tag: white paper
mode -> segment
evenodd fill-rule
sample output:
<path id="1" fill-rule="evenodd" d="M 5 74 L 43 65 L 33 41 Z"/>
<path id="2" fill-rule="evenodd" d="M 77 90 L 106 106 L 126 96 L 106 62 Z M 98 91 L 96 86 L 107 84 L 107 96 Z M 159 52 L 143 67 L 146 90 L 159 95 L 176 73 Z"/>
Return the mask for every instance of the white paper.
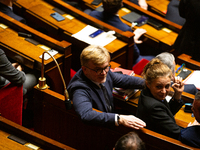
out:
<path id="1" fill-rule="evenodd" d="M 116 39 L 116 37 L 110 34 L 107 34 L 107 32 L 104 32 L 100 34 L 94 38 L 91 38 L 89 35 L 98 30 L 98 28 L 93 27 L 89 25 L 87 25 L 87 26 L 77 33 L 72 35 L 72 37 L 74 37 L 80 40 L 81 41 L 85 42 L 91 45 L 95 45 L 104 46 L 110 43 L 111 42 Z"/>
<path id="2" fill-rule="evenodd" d="M 197 87 L 196 88 L 200 90 L 200 70 L 197 70 L 195 71 L 188 77 L 187 78 L 184 82 L 184 84 L 193 84 Z"/>
<path id="3" fill-rule="evenodd" d="M 48 51 L 52 56 L 56 55 L 58 52 L 58 51 L 52 49 Z M 47 53 L 45 53 L 44 56 L 44 60 L 47 60 L 51 58 L 51 56 Z M 42 55 L 38 56 L 42 59 Z"/>

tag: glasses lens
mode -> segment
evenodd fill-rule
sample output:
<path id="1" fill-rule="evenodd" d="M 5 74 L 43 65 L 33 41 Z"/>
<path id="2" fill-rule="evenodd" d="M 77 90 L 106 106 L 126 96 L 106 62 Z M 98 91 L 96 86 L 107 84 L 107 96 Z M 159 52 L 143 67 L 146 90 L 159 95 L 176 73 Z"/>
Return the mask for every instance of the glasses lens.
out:
<path id="1" fill-rule="evenodd" d="M 97 74 L 101 74 L 103 71 L 103 70 L 107 73 L 109 71 L 110 67 L 110 65 L 102 69 L 97 69 Z"/>

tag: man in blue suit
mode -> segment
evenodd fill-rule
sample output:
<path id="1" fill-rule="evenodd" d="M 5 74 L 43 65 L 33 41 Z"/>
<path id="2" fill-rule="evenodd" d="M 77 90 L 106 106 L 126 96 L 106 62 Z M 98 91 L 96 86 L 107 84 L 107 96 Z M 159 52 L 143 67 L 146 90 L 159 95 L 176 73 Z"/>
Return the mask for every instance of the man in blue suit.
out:
<path id="1" fill-rule="evenodd" d="M 123 5 L 122 0 L 102 0 L 103 4 L 103 11 L 97 11 L 95 10 L 89 13 L 91 16 L 100 20 L 117 28 L 123 31 L 128 31 L 133 32 L 133 31 L 130 26 L 127 25 L 121 21 L 118 15 L 118 11 L 120 10 Z M 134 61 L 135 61 L 133 65 L 134 65 L 139 62 L 142 58 L 144 58 L 150 61 L 155 56 L 144 56 L 140 55 L 140 51 L 137 46 L 136 44 L 140 44 L 142 41 L 138 39 L 142 36 L 142 34 L 146 33 L 146 30 L 139 28 L 141 29 L 136 29 L 134 32 L 135 36 L 134 37 L 135 45 L 134 43 Z"/>
<path id="2" fill-rule="evenodd" d="M 0 11 L 13 18 L 23 23 L 26 23 L 26 20 L 20 16 L 16 15 L 13 11 L 12 5 L 13 7 L 13 2 L 17 1 L 15 0 L 0 0 Z"/>
<path id="3" fill-rule="evenodd" d="M 187 128 L 182 129 L 181 131 L 180 138 L 181 142 L 182 142 L 188 145 L 195 147 L 200 148 L 200 90 L 197 94 L 196 92 L 195 98 L 193 102 L 192 110 L 195 118 L 195 121 L 193 123 L 189 123 Z"/>
<path id="4" fill-rule="evenodd" d="M 144 80 L 138 77 L 120 74 L 111 72 L 109 63 L 110 61 L 110 55 L 106 48 L 92 45 L 85 48 L 82 52 L 80 58 L 82 67 L 74 76 L 71 80 L 68 86 L 68 90 L 70 97 L 73 101 L 73 105 L 76 112 L 81 119 L 83 121 L 87 123 L 92 124 L 107 126 L 117 126 L 122 125 L 136 129 L 144 128 L 147 125 L 141 120 L 132 115 L 123 115 L 115 112 L 112 92 L 114 87 L 127 88 L 140 89 L 144 87 Z M 92 109 L 94 108 L 103 112 L 99 112 Z"/>

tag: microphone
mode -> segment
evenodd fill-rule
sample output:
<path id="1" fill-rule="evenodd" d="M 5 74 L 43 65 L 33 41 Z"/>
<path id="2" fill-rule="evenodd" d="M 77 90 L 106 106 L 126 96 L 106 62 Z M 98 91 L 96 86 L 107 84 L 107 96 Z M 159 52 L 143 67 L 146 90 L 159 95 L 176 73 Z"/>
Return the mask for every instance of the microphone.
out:
<path id="1" fill-rule="evenodd" d="M 42 60 L 41 73 L 41 77 L 39 79 L 39 84 L 37 84 L 37 88 L 41 90 L 43 90 L 49 87 L 48 86 L 46 83 L 46 78 L 44 76 L 44 55 L 45 53 L 49 54 L 56 64 L 59 71 L 59 73 L 61 77 L 64 87 L 64 92 L 65 102 L 65 106 L 67 110 L 71 109 L 71 100 L 70 100 L 68 92 L 66 86 L 62 73 L 58 64 L 56 60 L 48 51 L 44 51 L 42 55 Z"/>

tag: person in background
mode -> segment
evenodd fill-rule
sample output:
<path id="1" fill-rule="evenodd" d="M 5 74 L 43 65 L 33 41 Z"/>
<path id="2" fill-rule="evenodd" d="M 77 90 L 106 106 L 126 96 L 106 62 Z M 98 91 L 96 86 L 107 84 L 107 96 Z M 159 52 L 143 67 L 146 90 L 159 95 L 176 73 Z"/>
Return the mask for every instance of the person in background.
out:
<path id="1" fill-rule="evenodd" d="M 135 132 L 130 132 L 126 134 L 121 137 L 116 143 L 114 148 L 112 149 L 115 150 L 146 150 L 145 145 L 145 144 L 139 137 Z"/>
<path id="2" fill-rule="evenodd" d="M 136 44 L 142 44 L 142 41 L 138 39 L 144 34 L 146 33 L 146 30 L 141 28 L 137 29 L 133 32 L 132 28 L 121 21 L 119 17 L 118 12 L 121 8 L 123 5 L 123 4 L 122 0 L 102 0 L 103 5 L 103 9 L 104 9 L 102 12 L 98 11 L 95 10 L 90 12 L 89 15 L 100 20 L 117 28 L 123 31 L 129 31 L 134 33 L 135 34 L 134 39 L 135 44 L 134 45 L 134 61 L 133 65 L 134 65 L 139 62 L 142 58 L 144 58 L 148 60 L 150 60 L 155 57 L 153 56 L 144 56 L 140 55 L 140 51 L 139 49 Z"/>
<path id="3" fill-rule="evenodd" d="M 25 24 L 26 22 L 26 20 L 20 16 L 19 16 L 13 12 L 13 8 L 12 5 L 13 7 L 13 2 L 17 1 L 15 0 L 0 0 L 0 11 L 13 18 Z"/>
<path id="4" fill-rule="evenodd" d="M 131 2 L 137 5 L 146 10 L 148 9 L 148 5 L 146 1 L 147 0 L 130 0 Z"/>
<path id="5" fill-rule="evenodd" d="M 171 70 L 170 70 L 168 66 L 163 63 L 158 59 L 154 58 L 146 65 L 143 71 L 143 78 L 145 79 L 146 87 L 147 88 L 143 89 L 140 95 L 138 105 L 136 116 L 146 122 L 146 128 L 173 138 L 178 139 L 181 129 L 182 128 L 178 126 L 175 121 L 174 116 L 184 104 L 184 103 L 181 98 L 181 95 L 184 89 L 184 85 L 182 82 L 182 78 L 178 77 L 176 77 L 173 84 L 172 83 L 172 87 L 174 90 L 174 94 L 172 98 L 170 99 L 169 104 L 166 100 L 166 97 L 169 93 L 171 85 L 171 79 L 173 75 Z"/>
<path id="6" fill-rule="evenodd" d="M 121 125 L 132 128 L 137 129 L 142 128 L 146 126 L 145 122 L 132 115 L 125 115 L 115 112 L 112 92 L 114 87 L 129 88 L 133 88 L 140 89 L 144 88 L 144 80 L 138 77 L 131 76 L 118 73 L 111 72 L 109 63 L 110 61 L 110 55 L 108 51 L 103 47 L 98 46 L 94 45 L 90 45 L 83 50 L 80 56 L 81 65 L 81 69 L 75 74 L 68 85 L 67 89 L 69 93 L 70 99 L 72 99 L 74 108 L 76 112 L 83 122 L 90 124 L 100 125 L 105 126 L 117 126 Z M 94 108 L 102 112 L 96 111 L 92 109 Z"/>
<path id="7" fill-rule="evenodd" d="M 171 0 L 168 5 L 167 8 L 167 12 L 165 16 L 165 18 L 169 20 L 182 26 L 185 22 L 185 18 L 182 18 L 179 14 L 179 6 L 180 0 Z"/>
<path id="8" fill-rule="evenodd" d="M 188 145 L 195 147 L 200 148 L 200 91 L 198 91 L 195 96 L 195 98 L 193 102 L 192 110 L 195 118 L 195 121 L 193 123 L 189 123 L 187 128 L 182 129 L 181 131 L 180 138 L 179 136 L 180 141 Z"/>
<path id="9" fill-rule="evenodd" d="M 186 19 L 186 21 L 180 31 L 176 40 L 174 44 L 175 56 L 179 55 L 183 53 L 188 55 L 192 57 L 191 59 L 195 60 L 200 61 L 200 50 L 199 52 L 200 44 L 200 35 L 199 22 L 198 18 L 200 17 L 200 1 L 198 0 L 181 0 L 179 4 L 179 10 L 180 16 Z"/>
<path id="10" fill-rule="evenodd" d="M 172 76 L 172 80 L 174 83 L 175 75 L 175 68 L 176 64 L 175 62 L 175 58 L 173 54 L 166 52 L 164 52 L 159 54 L 155 57 L 157 58 L 163 62 L 165 64 L 171 69 L 173 75 Z M 197 92 L 198 91 L 195 85 L 193 84 L 185 84 L 184 87 L 184 92 L 185 92 L 195 95 Z"/>

